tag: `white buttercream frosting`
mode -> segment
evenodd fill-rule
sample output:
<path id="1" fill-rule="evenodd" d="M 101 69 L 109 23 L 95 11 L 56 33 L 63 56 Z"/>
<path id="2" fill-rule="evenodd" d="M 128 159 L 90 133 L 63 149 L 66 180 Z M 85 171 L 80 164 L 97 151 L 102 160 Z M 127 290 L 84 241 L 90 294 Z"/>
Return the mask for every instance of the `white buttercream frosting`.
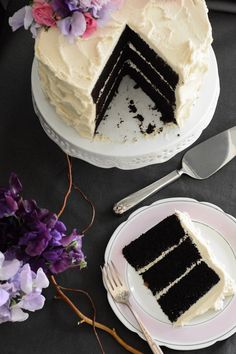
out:
<path id="1" fill-rule="evenodd" d="M 196 99 L 203 80 L 204 74 L 208 68 L 209 47 L 212 41 L 211 27 L 207 15 L 207 8 L 204 0 L 126 0 L 120 10 L 113 13 L 112 18 L 103 28 L 99 28 L 91 37 L 85 39 L 77 38 L 74 43 L 70 43 L 66 37 L 61 34 L 57 28 L 51 28 L 47 31 L 41 30 L 36 40 L 35 53 L 39 63 L 39 75 L 43 91 L 55 107 L 58 114 L 78 131 L 81 136 L 92 138 L 94 133 L 95 125 L 96 108 L 91 96 L 92 90 L 119 39 L 122 32 L 127 24 L 144 39 L 147 44 L 161 57 L 166 61 L 179 76 L 179 82 L 176 89 L 176 110 L 175 114 L 177 123 L 181 126 L 190 113 L 192 105 Z"/>

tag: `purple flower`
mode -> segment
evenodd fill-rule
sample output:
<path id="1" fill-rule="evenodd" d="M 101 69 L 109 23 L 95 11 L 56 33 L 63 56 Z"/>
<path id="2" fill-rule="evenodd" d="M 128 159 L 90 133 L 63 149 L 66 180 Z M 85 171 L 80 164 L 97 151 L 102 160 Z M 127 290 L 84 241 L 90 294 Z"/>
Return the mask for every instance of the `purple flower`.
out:
<path id="1" fill-rule="evenodd" d="M 23 297 L 21 301 L 18 303 L 18 307 L 19 306 L 23 309 L 33 312 L 37 310 L 39 310 L 43 308 L 45 300 L 44 296 L 37 292 L 33 292 Z"/>
<path id="2" fill-rule="evenodd" d="M 12 28 L 13 31 L 15 31 L 21 27 L 22 27 L 23 25 L 26 30 L 29 29 L 33 21 L 32 10 L 31 6 L 25 6 L 18 10 L 13 16 L 9 18 L 9 24 Z"/>
<path id="3" fill-rule="evenodd" d="M 93 1 L 91 0 L 80 0 L 80 6 L 85 7 L 83 8 L 88 8 L 92 6 Z M 111 0 L 107 0 L 109 1 Z"/>
<path id="4" fill-rule="evenodd" d="M 73 13 L 71 17 L 67 17 L 57 22 L 57 25 L 63 35 L 68 36 L 72 41 L 74 37 L 83 35 L 86 29 L 86 21 L 84 16 L 80 11 L 79 13 L 78 11 Z"/>
<path id="5" fill-rule="evenodd" d="M 65 2 L 69 10 L 72 11 L 79 10 L 80 5 L 80 1 L 78 0 L 65 0 Z"/>
<path id="6" fill-rule="evenodd" d="M 26 29 L 30 29 L 33 36 L 35 38 L 38 32 L 39 28 L 44 27 L 47 29 L 56 25 L 64 35 L 68 37 L 71 42 L 73 41 L 75 37 L 89 37 L 97 28 L 97 22 L 98 18 L 101 26 L 109 19 L 111 12 L 117 9 L 124 0 L 37 0 L 31 2 L 31 4 L 20 9 L 9 19 L 9 23 L 13 30 L 14 31 L 23 26 Z"/>
<path id="7" fill-rule="evenodd" d="M 0 252 L 4 252 L 4 268 L 0 269 L 0 281 L 3 270 L 7 275 L 7 269 L 12 270 L 14 265 L 9 262 L 16 258 L 26 264 L 27 262 L 35 273 L 41 267 L 45 273 L 55 274 L 64 270 L 72 266 L 84 264 L 84 255 L 82 249 L 82 236 L 74 229 L 70 235 L 66 235 L 66 227 L 62 222 L 58 220 L 57 216 L 46 209 L 40 208 L 34 200 L 24 200 L 20 194 L 22 187 L 16 175 L 12 175 L 10 179 L 9 188 L 0 188 Z M 13 199 L 14 208 L 9 206 L 9 198 Z M 15 259 L 15 266 L 17 272 L 17 264 Z M 3 262 L 0 257 L 0 266 L 2 261 Z M 9 267 L 5 267 L 8 263 Z"/>
<path id="8" fill-rule="evenodd" d="M 30 28 L 31 34 L 32 32 L 32 37 L 35 38 L 36 38 L 39 28 L 42 28 L 40 27 L 42 26 L 37 23 L 33 22 Z"/>
<path id="9" fill-rule="evenodd" d="M 25 11 L 25 7 L 24 7 L 15 12 L 13 16 L 9 18 L 9 24 L 12 28 L 13 31 L 15 31 L 24 25 Z"/>
<path id="10" fill-rule="evenodd" d="M 20 262 L 16 259 L 14 259 L 10 261 L 5 260 L 5 257 L 3 253 L 1 251 L 0 254 L 0 281 L 4 281 L 7 280 L 15 275 L 18 271 L 20 267 Z"/>
<path id="11" fill-rule="evenodd" d="M 48 287 L 49 283 L 48 279 L 41 268 L 39 268 L 36 274 L 32 271 L 29 265 L 30 264 L 25 264 L 22 268 L 19 274 L 20 287 L 22 291 L 26 294 L 31 294 L 34 288 L 40 289 L 38 288 L 44 288 Z"/>
<path id="12" fill-rule="evenodd" d="M 59 259 L 60 259 L 64 251 L 65 250 L 61 247 L 57 247 L 59 248 L 53 248 L 55 249 L 48 250 L 43 253 L 43 256 L 45 260 L 51 263 L 55 262 Z"/>
<path id="13" fill-rule="evenodd" d="M 20 199 L 19 193 L 21 192 L 22 188 L 20 181 L 14 173 L 12 173 L 10 177 L 9 183 L 9 187 L 7 188 L 0 188 L 0 218 L 1 218 L 12 215 L 17 211 L 18 207 L 18 203 Z"/>
<path id="14" fill-rule="evenodd" d="M 36 236 L 35 239 L 30 241 L 27 245 L 25 249 L 26 254 L 32 257 L 36 256 L 40 256 L 45 249 L 46 249 L 49 244 L 50 238 L 50 234 L 48 230 L 47 231 L 43 233 Z"/>
<path id="15" fill-rule="evenodd" d="M 64 271 L 70 267 L 71 267 L 71 259 L 68 253 L 64 251 L 62 253 L 58 259 L 51 263 L 49 267 L 50 270 L 52 274 L 55 274 L 60 273 Z"/>
<path id="16" fill-rule="evenodd" d="M 14 259 L 11 261 L 6 261 L 4 256 L 0 251 L 0 258 L 1 262 L 0 267 L 0 271 L 4 276 L 4 280 L 0 279 L 0 323 L 11 321 L 13 322 L 18 321 L 23 321 L 27 319 L 29 315 L 22 310 L 35 311 L 40 309 L 44 306 L 45 299 L 43 295 L 41 295 L 42 289 L 48 287 L 49 282 L 42 269 L 38 269 L 37 273 L 33 272 L 28 263 L 22 266 L 18 260 Z M 6 267 L 11 268 L 10 272 L 6 271 Z M 15 267 L 16 263 L 18 267 Z"/>
<path id="17" fill-rule="evenodd" d="M 64 18 L 70 15 L 70 11 L 65 1 L 61 0 L 52 0 L 51 3 L 52 7 L 54 11 L 57 15 L 58 17 L 63 18 Z"/>
<path id="18" fill-rule="evenodd" d="M 33 23 L 33 19 L 32 8 L 31 6 L 25 6 L 25 12 L 24 23 L 24 27 L 26 30 L 30 28 Z"/>
<path id="19" fill-rule="evenodd" d="M 105 4 L 100 8 L 98 8 L 96 14 L 93 14 L 99 19 L 97 20 L 98 26 L 102 27 L 106 25 L 106 24 L 110 19 L 112 12 L 116 11 L 117 10 L 122 6 L 123 0 L 112 0 L 114 1 L 110 1 Z"/>
<path id="20" fill-rule="evenodd" d="M 7 291 L 3 289 L 0 288 L 0 307 L 6 304 L 9 298 L 9 295 Z"/>

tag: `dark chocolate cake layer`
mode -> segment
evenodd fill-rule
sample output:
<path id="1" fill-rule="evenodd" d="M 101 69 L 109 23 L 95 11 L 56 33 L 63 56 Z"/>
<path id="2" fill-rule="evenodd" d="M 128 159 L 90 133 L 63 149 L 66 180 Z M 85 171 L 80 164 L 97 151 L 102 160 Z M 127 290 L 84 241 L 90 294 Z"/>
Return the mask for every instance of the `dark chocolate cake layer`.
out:
<path id="1" fill-rule="evenodd" d="M 157 53 L 148 46 L 145 41 L 127 26 L 118 40 L 118 42 L 94 87 L 92 93 L 93 100 L 96 105 L 96 130 L 101 120 L 107 107 L 112 100 L 117 82 L 119 83 L 124 75 L 129 74 L 140 86 L 143 90 L 154 102 L 161 113 L 163 122 L 175 122 L 174 112 L 175 106 L 175 88 L 178 82 L 178 75 L 157 54 Z M 134 64 L 135 68 L 128 64 L 128 62 Z"/>
<path id="2" fill-rule="evenodd" d="M 160 118 L 164 123 L 168 123 L 171 122 L 176 123 L 174 113 L 174 108 L 165 98 L 165 97 L 160 94 L 152 85 L 148 84 L 148 83 L 143 75 L 138 71 L 132 67 L 130 67 L 127 63 L 128 67 L 127 70 L 130 77 L 134 79 L 140 86 L 145 93 L 152 99 L 158 109 L 161 113 L 161 117 Z"/>
<path id="3" fill-rule="evenodd" d="M 123 70 L 120 70 L 114 79 L 113 84 L 109 91 L 107 92 L 107 96 L 104 96 L 104 100 L 103 100 L 100 108 L 99 113 L 97 116 L 96 123 L 96 127 L 95 131 L 104 117 L 106 111 L 109 105 L 115 94 L 118 90 L 120 83 L 125 73 Z"/>
<path id="4" fill-rule="evenodd" d="M 124 256 L 129 263 L 137 270 L 147 265 L 151 262 L 158 258 L 161 254 L 169 249 L 169 248 L 179 244 L 180 240 L 186 235 L 183 229 L 177 216 L 174 214 L 166 218 L 135 240 L 128 245 L 124 247 L 122 251 Z"/>
<path id="5" fill-rule="evenodd" d="M 101 91 L 103 88 L 106 81 L 108 80 L 110 75 L 112 71 L 116 65 L 119 57 L 123 51 L 126 46 L 127 46 L 126 31 L 123 31 L 123 32 L 120 37 L 117 44 L 112 53 L 103 70 L 93 89 L 92 93 L 92 97 L 95 104 L 96 103 Z"/>
<path id="6" fill-rule="evenodd" d="M 178 83 L 179 79 L 178 75 L 152 48 L 150 48 L 148 44 L 137 34 L 129 27 L 127 26 L 125 30 L 127 31 L 127 36 L 130 40 L 131 44 L 141 53 L 143 57 L 155 67 L 169 84 L 173 89 L 175 89 Z"/>
<path id="7" fill-rule="evenodd" d="M 220 281 L 220 279 L 216 272 L 208 266 L 205 262 L 202 262 L 194 268 L 165 294 L 161 296 L 158 302 L 161 307 L 163 311 L 168 317 L 171 322 L 175 322 L 178 318 L 194 304 L 203 296 L 215 285 Z"/>
<path id="8" fill-rule="evenodd" d="M 189 268 L 202 258 L 196 246 L 192 242 L 189 237 L 181 243 L 177 248 L 168 254 L 156 264 L 144 273 L 142 275 L 143 279 L 145 283 L 154 295 L 162 290 L 173 282 L 186 272 L 188 268 Z"/>
<path id="9" fill-rule="evenodd" d="M 96 104 L 97 115 L 96 118 L 96 130 L 104 116 L 105 113 L 109 105 L 113 98 L 115 93 L 119 86 L 122 79 L 126 74 L 124 70 L 125 60 L 127 56 L 127 52 L 128 48 L 124 48 L 123 52 L 120 55 L 118 59 L 116 64 L 111 72 L 109 79 L 106 83 L 102 89 L 102 93 L 99 97 Z"/>
<path id="10" fill-rule="evenodd" d="M 145 76 L 152 84 L 172 106 L 175 106 L 175 92 L 173 88 L 160 76 L 159 72 L 155 70 L 152 66 L 148 65 L 146 61 L 139 55 L 139 53 L 134 50 L 130 48 L 128 48 L 127 53 L 128 61 L 129 61 L 134 64 L 141 73 L 145 75 Z"/>

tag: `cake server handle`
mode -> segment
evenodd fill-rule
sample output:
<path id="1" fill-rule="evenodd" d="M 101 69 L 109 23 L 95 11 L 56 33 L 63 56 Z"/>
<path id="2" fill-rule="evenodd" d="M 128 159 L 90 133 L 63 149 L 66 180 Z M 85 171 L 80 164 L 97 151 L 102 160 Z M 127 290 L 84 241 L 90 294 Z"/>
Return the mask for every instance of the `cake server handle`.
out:
<path id="1" fill-rule="evenodd" d="M 164 177 L 160 179 L 138 191 L 131 194 L 125 198 L 116 203 L 113 207 L 113 210 L 115 213 L 120 215 L 132 208 L 147 198 L 163 188 L 176 180 L 184 173 L 183 169 L 179 170 L 176 170 L 172 172 Z"/>

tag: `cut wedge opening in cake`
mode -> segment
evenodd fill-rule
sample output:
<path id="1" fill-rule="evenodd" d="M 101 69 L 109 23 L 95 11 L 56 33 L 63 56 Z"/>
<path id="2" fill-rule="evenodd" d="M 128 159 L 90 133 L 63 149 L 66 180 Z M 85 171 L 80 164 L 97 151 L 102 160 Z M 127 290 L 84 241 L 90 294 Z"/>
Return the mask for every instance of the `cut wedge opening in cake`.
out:
<path id="1" fill-rule="evenodd" d="M 223 301 L 226 296 L 232 296 L 235 292 L 235 283 L 219 263 L 216 261 L 214 256 L 187 213 L 176 211 L 176 213 L 169 216 L 142 235 L 123 248 L 123 254 L 127 261 L 138 273 L 142 279 L 144 284 L 150 291 L 150 295 L 153 295 L 162 310 L 168 318 L 170 322 L 176 325 L 183 325 L 187 323 L 197 316 L 206 312 L 210 309 L 218 310 L 223 308 Z"/>
<path id="2" fill-rule="evenodd" d="M 153 50 L 147 45 L 143 39 L 128 26 L 126 26 L 118 41 L 118 42 L 93 89 L 92 94 L 93 101 L 96 105 L 96 122 L 95 131 L 96 131 L 114 95 L 118 88 L 123 77 L 126 75 L 130 76 L 154 102 L 157 108 L 161 113 L 160 119 L 165 123 L 176 123 L 175 114 L 176 101 L 175 94 L 175 89 L 179 80 L 178 76 L 166 62 Z"/>

